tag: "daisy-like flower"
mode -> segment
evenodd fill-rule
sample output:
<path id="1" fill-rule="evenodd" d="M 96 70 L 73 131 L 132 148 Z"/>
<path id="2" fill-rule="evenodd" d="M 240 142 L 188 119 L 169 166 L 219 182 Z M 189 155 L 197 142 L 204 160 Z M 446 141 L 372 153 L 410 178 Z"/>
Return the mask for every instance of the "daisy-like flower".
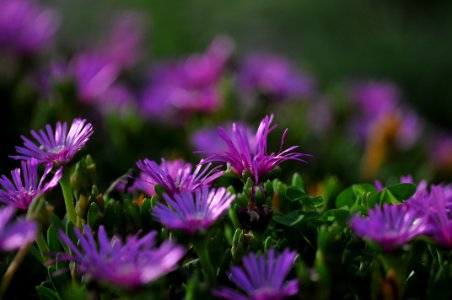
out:
<path id="1" fill-rule="evenodd" d="M 16 249 L 35 240 L 37 234 L 38 228 L 37 224 L 33 221 L 25 220 L 20 219 L 13 222 L 10 222 L 15 213 L 15 208 L 11 206 L 0 208 L 0 249 L 3 251 L 8 251 Z"/>
<path id="2" fill-rule="evenodd" d="M 196 191 L 195 196 L 189 191 L 184 191 L 179 194 L 174 194 L 172 197 L 166 194 L 162 195 L 170 207 L 160 202 L 155 205 L 152 214 L 158 221 L 170 229 L 184 231 L 193 236 L 198 231 L 206 231 L 224 212 L 228 210 L 235 196 L 230 194 L 225 188 L 213 189 L 209 191 L 207 188 Z"/>
<path id="3" fill-rule="evenodd" d="M 17 208 L 27 210 L 32 201 L 52 188 L 57 185 L 62 175 L 62 168 L 58 169 L 50 180 L 44 183 L 47 177 L 53 168 L 53 164 L 47 164 L 43 174 L 38 183 L 38 161 L 33 158 L 29 160 L 21 162 L 22 171 L 19 167 L 11 171 L 11 181 L 7 176 L 3 175 L 0 178 L 0 184 L 2 187 L 0 190 L 0 202 L 17 207 Z"/>
<path id="4" fill-rule="evenodd" d="M 40 163 L 55 163 L 61 165 L 67 164 L 79 150 L 83 148 L 89 139 L 93 132 L 93 127 L 91 123 L 87 123 L 85 119 L 74 119 L 68 133 L 67 123 L 57 122 L 55 132 L 49 124 L 46 125 L 45 130 L 42 129 L 37 132 L 32 129 L 31 134 L 37 142 L 37 144 L 24 136 L 21 136 L 24 142 L 23 147 L 16 147 L 16 150 L 20 155 L 10 156 L 15 159 L 30 160 L 28 159 L 34 158 Z"/>
<path id="5" fill-rule="evenodd" d="M 238 73 L 238 81 L 240 88 L 245 94 L 249 94 L 259 92 L 270 95 L 278 100 L 291 100 L 308 96 L 313 93 L 314 87 L 314 81 L 309 75 L 296 71 L 285 58 L 266 54 L 254 54 L 246 57 L 239 68 Z"/>
<path id="6" fill-rule="evenodd" d="M 247 132 L 247 128 L 234 123 L 232 129 L 231 135 L 224 128 L 219 128 L 219 134 L 227 146 L 227 151 L 216 153 L 208 153 L 209 155 L 202 163 L 217 162 L 229 164 L 233 172 L 240 176 L 245 176 L 249 174 L 252 176 L 256 183 L 271 170 L 280 164 L 288 160 L 294 160 L 304 162 L 301 157 L 310 155 L 293 151 L 299 146 L 293 146 L 283 150 L 282 149 L 284 138 L 287 132 L 286 128 L 281 139 L 281 146 L 278 153 L 267 153 L 267 140 L 268 136 L 277 126 L 271 124 L 273 120 L 273 115 L 265 117 L 261 122 L 255 136 L 254 144 L 251 143 Z"/>
<path id="7" fill-rule="evenodd" d="M 142 172 L 136 183 L 137 187 L 151 195 L 155 194 L 154 187 L 157 184 L 163 187 L 167 193 L 172 194 L 185 190 L 194 191 L 200 188 L 209 186 L 212 182 L 223 174 L 218 168 L 213 168 L 209 170 L 210 164 L 203 168 L 200 162 L 192 173 L 192 165 L 181 160 L 169 161 L 162 159 L 160 166 L 154 161 L 145 158 L 143 161 L 138 161 L 137 166 Z"/>
<path id="8" fill-rule="evenodd" d="M 66 261 L 75 261 L 77 270 L 82 274 L 85 275 L 91 279 L 130 289 L 136 288 L 147 284 L 174 270 L 185 252 L 183 247 L 176 245 L 170 241 L 165 241 L 159 248 L 155 247 L 155 242 L 156 232 L 151 232 L 140 238 L 133 236 L 129 237 L 124 244 L 118 236 L 109 239 L 103 226 L 100 226 L 97 236 L 98 240 L 98 246 L 95 240 L 92 232 L 88 225 L 84 226 L 84 236 L 76 227 L 74 230 L 79 242 L 81 248 L 80 250 L 62 230 L 59 234 L 64 243 L 70 248 L 73 254 L 65 253 L 60 253 L 56 254 L 56 259 Z"/>
<path id="9" fill-rule="evenodd" d="M 0 47 L 15 53 L 28 55 L 37 53 L 48 46 L 52 40 L 58 27 L 59 19 L 58 15 L 54 9 L 41 8 L 37 5 L 37 1 L 23 0 L 2 0 L 0 3 Z"/>
<path id="10" fill-rule="evenodd" d="M 415 209 L 411 206 L 406 204 L 398 205 L 390 205 L 385 203 L 382 209 L 379 205 L 375 209 L 369 210 L 368 217 L 356 216 L 351 219 L 350 225 L 356 235 L 372 241 L 378 244 L 386 251 L 390 251 L 397 247 L 406 243 L 416 237 L 427 233 L 430 229 L 428 220 Z"/>
<path id="11" fill-rule="evenodd" d="M 243 258 L 243 267 L 233 266 L 229 274 L 229 279 L 240 288 L 244 293 L 239 292 L 230 288 L 224 287 L 214 290 L 214 295 L 222 298 L 234 300 L 245 300 L 249 299 L 258 300 L 267 300 L 282 299 L 298 294 L 298 279 L 289 280 L 286 284 L 284 281 L 292 267 L 297 254 L 293 251 L 286 249 L 280 255 L 276 255 L 273 248 L 268 250 L 267 258 L 265 255 L 257 255 L 252 253 Z"/>

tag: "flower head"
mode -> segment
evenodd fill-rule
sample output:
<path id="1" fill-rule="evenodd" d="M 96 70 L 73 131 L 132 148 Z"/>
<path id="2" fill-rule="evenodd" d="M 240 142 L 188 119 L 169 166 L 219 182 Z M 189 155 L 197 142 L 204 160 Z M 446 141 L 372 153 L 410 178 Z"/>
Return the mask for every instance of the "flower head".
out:
<path id="1" fill-rule="evenodd" d="M 162 159 L 160 166 L 155 162 L 145 158 L 145 160 L 137 162 L 137 166 L 142 172 L 136 183 L 137 187 L 151 195 L 155 194 L 154 187 L 157 184 L 163 187 L 167 193 L 173 194 L 185 190 L 194 191 L 200 188 L 209 186 L 212 182 L 224 173 L 215 168 L 209 170 L 210 164 L 203 168 L 202 164 L 198 164 L 192 173 L 192 165 L 181 160 L 169 161 Z"/>
<path id="2" fill-rule="evenodd" d="M 21 162 L 22 170 L 19 168 L 14 169 L 11 173 L 11 180 L 4 175 L 0 176 L 0 185 L 3 187 L 0 190 L 0 202 L 17 207 L 18 208 L 26 210 L 32 201 L 52 188 L 57 185 L 62 175 L 62 170 L 60 167 L 51 179 L 45 183 L 44 182 L 54 166 L 51 164 L 47 164 L 43 174 L 38 183 L 38 161 L 33 158 L 30 160 Z"/>
<path id="3" fill-rule="evenodd" d="M 208 229 L 230 206 L 235 197 L 228 192 L 224 187 L 217 190 L 204 188 L 195 192 L 195 197 L 191 191 L 183 191 L 179 194 L 175 194 L 172 196 L 165 194 L 163 196 L 170 207 L 160 202 L 156 204 L 151 214 L 160 222 L 170 229 L 177 230 L 182 230 L 192 235 L 199 231 L 203 231 Z"/>
<path id="4" fill-rule="evenodd" d="M 79 272 L 95 280 L 107 282 L 111 284 L 131 289 L 147 284 L 157 279 L 176 268 L 178 262 L 184 254 L 184 249 L 180 246 L 178 246 L 169 241 L 164 242 L 159 248 L 155 247 L 155 242 L 156 232 L 152 232 L 147 234 L 141 238 L 134 236 L 129 237 L 125 243 L 122 243 L 120 238 L 116 236 L 109 240 L 104 227 L 100 226 L 97 236 L 98 240 L 98 246 L 95 240 L 92 232 L 88 225 L 84 226 L 84 236 L 77 228 L 73 228 L 79 241 L 81 249 L 74 245 L 70 238 L 61 230 L 59 234 L 64 243 L 70 248 L 73 254 L 65 253 L 61 253 L 56 255 L 58 259 L 68 261 L 74 261 Z"/>
<path id="5" fill-rule="evenodd" d="M 400 91 L 394 84 L 385 82 L 371 82 L 358 83 L 351 89 L 351 98 L 353 103 L 357 105 L 359 113 L 359 117 L 355 118 L 352 123 L 354 133 L 362 140 L 384 136 L 389 140 L 395 142 L 397 147 L 403 150 L 408 148 L 415 143 L 419 137 L 421 129 L 420 121 L 417 115 L 411 110 L 400 103 Z"/>
<path id="6" fill-rule="evenodd" d="M 358 236 L 363 237 L 380 245 L 385 251 L 390 251 L 396 247 L 404 244 L 416 237 L 426 233 L 429 229 L 429 225 L 427 219 L 409 205 L 404 204 L 400 205 L 390 205 L 385 203 L 382 208 L 378 205 L 375 209 L 369 210 L 368 217 L 355 216 L 350 220 L 350 225 L 353 230 Z"/>
<path id="7" fill-rule="evenodd" d="M 57 14 L 54 10 L 48 9 L 42 9 L 36 5 L 36 1 L 26 0 L 2 0 L 0 3 L 0 48 L 2 48 L 22 54 L 32 54 L 38 52 L 50 43 L 57 29 L 59 23 Z"/>
<path id="8" fill-rule="evenodd" d="M 172 123 L 179 122 L 187 117 L 187 112 L 209 112 L 216 111 L 221 104 L 221 94 L 219 83 L 228 58 L 232 49 L 232 44 L 227 38 L 217 38 L 212 43 L 205 53 L 191 56 L 184 60 L 174 62 L 162 65 L 158 68 L 152 71 L 150 83 L 144 92 L 140 103 L 141 111 L 148 117 Z"/>
<path id="9" fill-rule="evenodd" d="M 267 154 L 267 137 L 277 126 L 271 126 L 273 115 L 264 118 L 261 122 L 255 136 L 254 143 L 250 143 L 246 128 L 237 124 L 233 124 L 232 134 L 228 134 L 226 130 L 222 128 L 219 129 L 219 135 L 224 141 L 227 147 L 227 151 L 216 153 L 211 153 L 203 163 L 214 162 L 228 163 L 234 172 L 239 176 L 243 176 L 247 173 L 251 174 L 256 183 L 270 171 L 278 165 L 288 160 L 295 160 L 304 162 L 300 157 L 309 156 L 308 154 L 299 153 L 293 151 L 299 146 L 292 146 L 282 151 L 282 146 L 287 129 L 283 133 L 280 150 L 276 153 Z"/>
<path id="10" fill-rule="evenodd" d="M 26 160 L 34 158 L 40 163 L 54 163 L 62 165 L 67 164 L 79 150 L 83 148 L 89 139 L 93 132 L 93 128 L 91 123 L 86 123 L 86 120 L 82 119 L 74 119 L 68 133 L 67 123 L 57 122 L 55 133 L 49 124 L 47 124 L 45 130 L 42 129 L 37 132 L 32 129 L 31 133 L 38 143 L 38 144 L 23 136 L 21 136 L 24 142 L 24 147 L 16 147 L 16 150 L 20 155 L 10 156 L 15 159 L 21 159 Z"/>
<path id="11" fill-rule="evenodd" d="M 289 280 L 286 284 L 284 281 L 292 267 L 297 254 L 293 251 L 285 250 L 279 255 L 275 255 L 275 250 L 272 248 L 268 250 L 267 258 L 265 255 L 257 255 L 252 253 L 243 258 L 243 267 L 233 266 L 229 274 L 230 279 L 245 293 L 241 293 L 232 289 L 224 287 L 214 290 L 214 295 L 222 298 L 234 300 L 245 300 L 249 299 L 256 300 L 266 300 L 283 299 L 287 297 L 296 295 L 298 292 L 298 279 Z"/>
<path id="12" fill-rule="evenodd" d="M 271 95 L 279 100 L 291 100 L 310 95 L 313 91 L 314 85 L 312 78 L 306 74 L 297 71 L 292 67 L 288 61 L 281 57 L 262 54 L 254 54 L 245 58 L 239 69 L 238 76 L 238 82 L 241 89 L 246 94 L 259 92 Z"/>
<path id="13" fill-rule="evenodd" d="M 15 208 L 10 206 L 0 208 L 0 249 L 4 251 L 8 251 L 16 249 L 35 240 L 37 234 L 38 228 L 37 224 L 35 222 L 27 220 L 18 220 L 14 222 L 9 222 L 15 213 Z"/>

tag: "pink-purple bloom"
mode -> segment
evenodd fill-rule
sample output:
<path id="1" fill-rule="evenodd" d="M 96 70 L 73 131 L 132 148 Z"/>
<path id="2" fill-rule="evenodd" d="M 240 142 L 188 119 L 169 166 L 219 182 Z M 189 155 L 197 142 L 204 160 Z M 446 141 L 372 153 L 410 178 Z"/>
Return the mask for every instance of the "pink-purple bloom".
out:
<path id="1" fill-rule="evenodd" d="M 400 91 L 394 84 L 385 82 L 375 82 L 371 81 L 356 84 L 351 90 L 351 98 L 353 103 L 357 105 L 359 116 L 354 119 L 352 123 L 354 133 L 359 139 L 364 140 L 378 135 L 385 132 L 387 136 L 395 142 L 396 146 L 403 150 L 409 148 L 416 142 L 420 135 L 422 125 L 417 115 L 410 109 L 404 106 L 400 100 Z"/>
<path id="2" fill-rule="evenodd" d="M 97 236 L 98 242 L 96 243 L 91 230 L 87 224 L 84 228 L 84 235 L 76 228 L 74 228 L 75 234 L 79 241 L 80 249 L 76 246 L 66 234 L 61 230 L 59 234 L 62 240 L 71 250 L 73 254 L 65 253 L 60 253 L 56 255 L 57 260 L 74 261 L 78 271 L 92 280 L 96 280 L 129 289 L 140 287 L 154 281 L 175 269 L 179 260 L 181 259 L 185 252 L 184 248 L 177 245 L 170 241 L 165 241 L 160 247 L 156 247 L 156 232 L 151 232 L 140 238 L 133 236 L 128 237 L 124 244 L 118 236 L 109 239 L 103 226 L 100 226 Z"/>
<path id="3" fill-rule="evenodd" d="M 160 166 L 154 161 L 147 159 L 137 162 L 137 166 L 142 172 L 136 183 L 137 188 L 151 195 L 155 194 L 154 187 L 156 184 L 164 188 L 166 192 L 171 194 L 186 190 L 190 191 L 194 191 L 203 187 L 208 187 L 212 182 L 223 174 L 223 171 L 218 171 L 218 167 L 210 169 L 210 164 L 204 167 L 201 163 L 196 166 L 194 170 L 192 164 L 184 162 L 183 160 L 167 161 L 162 159 Z"/>
<path id="4" fill-rule="evenodd" d="M 195 193 L 188 191 L 183 191 L 178 194 L 171 195 L 163 194 L 163 196 L 169 206 L 159 202 L 155 205 L 152 211 L 152 216 L 169 229 L 184 231 L 193 236 L 196 232 L 203 232 L 208 230 L 212 224 L 218 220 L 229 208 L 232 202 L 235 198 L 235 195 L 231 195 L 225 188 L 214 189 L 210 190 L 206 188 L 196 190 Z"/>
<path id="5" fill-rule="evenodd" d="M 407 243 L 414 238 L 427 233 L 430 230 L 428 221 L 419 211 L 406 204 L 398 205 L 392 205 L 385 203 L 383 207 L 377 206 L 373 209 L 369 210 L 368 217 L 364 217 L 357 215 L 350 220 L 350 225 L 356 235 L 372 241 L 381 246 L 384 251 L 390 251 L 397 247 Z"/>
<path id="6" fill-rule="evenodd" d="M 5 251 L 10 251 L 21 247 L 35 240 L 38 230 L 38 225 L 34 221 L 28 220 L 18 219 L 20 220 L 11 221 L 15 214 L 15 208 L 11 206 L 0 208 L 0 250 Z"/>
<path id="7" fill-rule="evenodd" d="M 2 187 L 0 190 L 0 202 L 6 204 L 13 206 L 20 209 L 27 210 L 33 200 L 42 195 L 57 185 L 62 175 L 62 168 L 58 169 L 50 180 L 46 181 L 46 179 L 53 168 L 53 164 L 47 164 L 43 174 L 38 182 L 38 161 L 33 158 L 29 160 L 20 162 L 22 169 L 18 168 L 11 171 L 11 179 L 4 175 L 0 176 L 0 184 Z"/>
<path id="8" fill-rule="evenodd" d="M 229 274 L 229 278 L 242 292 L 226 287 L 222 287 L 213 291 L 214 295 L 221 298 L 235 300 L 266 300 L 283 299 L 298 294 L 298 280 L 294 279 L 287 282 L 284 281 L 293 266 L 297 253 L 286 249 L 279 255 L 275 255 L 275 250 L 271 247 L 266 255 L 258 255 L 251 253 L 243 258 L 243 267 L 233 266 Z"/>
<path id="9" fill-rule="evenodd" d="M 283 141 L 288 129 L 285 130 L 281 139 L 281 145 L 278 153 L 268 153 L 267 148 L 267 140 L 268 136 L 277 126 L 271 124 L 273 120 L 273 115 L 265 117 L 261 122 L 254 138 L 254 143 L 250 143 L 250 139 L 247 132 L 247 128 L 235 123 L 233 125 L 231 135 L 224 128 L 219 128 L 219 134 L 227 146 L 227 150 L 219 153 L 206 153 L 210 155 L 204 161 L 204 163 L 215 162 L 225 163 L 229 164 L 233 172 L 240 176 L 244 176 L 251 175 L 256 183 L 264 176 L 278 165 L 288 160 L 294 160 L 304 162 L 301 157 L 309 156 L 308 154 L 300 153 L 294 151 L 299 146 L 292 146 L 282 151 Z"/>
<path id="10" fill-rule="evenodd" d="M 29 55 L 38 52 L 49 45 L 58 27 L 59 19 L 57 13 L 51 9 L 41 9 L 34 0 L 0 0 L 0 47 L 14 53 Z"/>
<path id="11" fill-rule="evenodd" d="M 187 116 L 187 112 L 212 112 L 217 110 L 221 104 L 220 80 L 228 59 L 232 50 L 232 44 L 228 38 L 221 37 L 214 40 L 205 53 L 191 56 L 184 60 L 162 65 L 158 68 L 152 71 L 150 82 L 144 92 L 140 105 L 141 110 L 145 116 L 167 122 L 171 123 L 180 122 Z"/>
<path id="12" fill-rule="evenodd" d="M 238 82 L 241 89 L 245 94 L 258 93 L 268 94 L 273 97 L 279 100 L 293 100 L 308 96 L 314 91 L 314 84 L 313 80 L 310 76 L 295 69 L 287 60 L 282 57 L 265 54 L 253 54 L 245 58 L 239 68 L 238 75 Z"/>
<path id="13" fill-rule="evenodd" d="M 433 141 L 429 150 L 429 154 L 430 160 L 436 169 L 445 170 L 452 170 L 452 134 L 448 133 L 443 133 L 438 135 L 437 135 Z"/>
<path id="14" fill-rule="evenodd" d="M 23 136 L 20 136 L 24 142 L 23 147 L 15 147 L 19 155 L 11 156 L 12 158 L 17 159 L 28 160 L 34 158 L 40 163 L 55 163 L 61 165 L 67 164 L 79 150 L 83 148 L 88 141 L 93 132 L 93 127 L 91 123 L 87 123 L 85 119 L 74 119 L 68 131 L 68 124 L 65 122 L 57 122 L 55 132 L 49 124 L 46 125 L 45 130 L 42 129 L 37 132 L 32 129 L 31 134 L 37 142 L 35 142 Z"/>

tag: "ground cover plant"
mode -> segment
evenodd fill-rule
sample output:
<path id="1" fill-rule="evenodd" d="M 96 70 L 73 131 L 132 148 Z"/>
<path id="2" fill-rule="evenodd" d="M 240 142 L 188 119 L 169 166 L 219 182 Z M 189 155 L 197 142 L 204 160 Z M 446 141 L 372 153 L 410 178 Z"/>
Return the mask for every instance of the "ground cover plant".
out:
<path id="1" fill-rule="evenodd" d="M 452 133 L 439 128 L 411 106 L 395 82 L 365 78 L 347 78 L 329 87 L 320 86 L 314 73 L 304 69 L 279 54 L 258 51 L 242 51 L 232 38 L 220 34 L 196 53 L 147 63 L 144 28 L 147 19 L 137 12 L 121 12 L 110 19 L 107 32 L 99 31 L 97 40 L 67 49 L 56 35 L 62 20 L 57 11 L 30 0 L 0 0 L 0 94 L 4 100 L 2 124 L 5 132 L 0 153 L 0 227 L 1 273 L 0 296 L 6 299 L 376 299 L 450 299 L 452 231 Z"/>

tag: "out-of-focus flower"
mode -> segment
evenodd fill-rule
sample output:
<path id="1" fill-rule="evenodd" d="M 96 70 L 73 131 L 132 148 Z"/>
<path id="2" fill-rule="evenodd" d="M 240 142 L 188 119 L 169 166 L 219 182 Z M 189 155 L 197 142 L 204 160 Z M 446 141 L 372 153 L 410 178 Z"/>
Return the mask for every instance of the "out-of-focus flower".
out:
<path id="1" fill-rule="evenodd" d="M 98 246 L 97 246 L 90 228 L 87 224 L 84 228 L 85 236 L 77 228 L 73 228 L 79 241 L 81 249 L 74 245 L 70 238 L 61 230 L 59 234 L 64 243 L 71 249 L 72 254 L 66 253 L 60 253 L 56 255 L 57 260 L 74 261 L 79 272 L 87 276 L 91 279 L 130 289 L 136 288 L 147 284 L 154 281 L 175 269 L 179 260 L 181 259 L 185 251 L 182 247 L 174 244 L 170 241 L 165 241 L 159 248 L 155 247 L 155 242 L 156 232 L 152 232 L 147 234 L 141 238 L 134 236 L 129 237 L 125 243 L 122 243 L 120 237 L 114 236 L 110 241 L 103 226 L 100 226 L 97 236 L 98 240 Z"/>
<path id="2" fill-rule="evenodd" d="M 420 120 L 414 112 L 400 103 L 400 91 L 394 84 L 386 82 L 377 82 L 371 81 L 359 83 L 353 86 L 351 92 L 351 99 L 358 107 L 359 115 L 352 123 L 355 134 L 362 140 L 374 139 L 381 136 L 386 140 L 394 142 L 399 149 L 406 149 L 413 145 L 419 137 L 421 129 Z"/>
<path id="3" fill-rule="evenodd" d="M 369 210 L 368 217 L 356 216 L 350 220 L 350 225 L 354 232 L 359 236 L 372 241 L 378 244 L 386 251 L 390 251 L 397 247 L 406 243 L 416 237 L 428 232 L 430 228 L 427 219 L 416 210 L 409 205 L 404 204 L 400 205 L 390 205 L 385 203 L 382 209 L 379 205 L 373 209 Z"/>
<path id="4" fill-rule="evenodd" d="M 103 47 L 106 56 L 120 69 L 130 68 L 137 62 L 140 56 L 140 52 L 143 36 L 143 18 L 138 12 L 124 12 L 118 16 L 115 21 L 108 37 Z"/>
<path id="5" fill-rule="evenodd" d="M 29 0 L 2 0 L 0 3 L 0 47 L 14 53 L 29 55 L 38 52 L 49 45 L 58 27 L 59 21 L 57 13 L 51 9 L 43 9 L 38 6 L 35 1 Z"/>
<path id="6" fill-rule="evenodd" d="M 36 223 L 32 221 L 28 220 L 18 220 L 10 222 L 15 213 L 15 208 L 10 206 L 0 208 L 0 249 L 3 251 L 8 251 L 16 249 L 35 240 L 38 231 L 38 227 Z"/>
<path id="7" fill-rule="evenodd" d="M 264 255 L 257 255 L 252 253 L 243 258 L 243 267 L 233 266 L 229 274 L 230 280 L 244 292 L 237 291 L 230 288 L 224 287 L 214 290 L 214 295 L 225 299 L 238 300 L 257 299 L 261 300 L 282 299 L 298 294 L 298 281 L 296 278 L 285 283 L 285 279 L 293 266 L 297 253 L 286 249 L 280 255 L 275 255 L 275 250 L 272 248 L 268 250 L 267 257 Z"/>
<path id="8" fill-rule="evenodd" d="M 162 159 L 160 166 L 154 161 L 145 158 L 143 161 L 138 161 L 137 164 L 138 168 L 142 171 L 142 175 L 138 178 L 136 184 L 137 188 L 146 192 L 150 195 L 155 194 L 154 187 L 157 184 L 163 187 L 167 193 L 172 194 L 187 190 L 192 192 L 203 187 L 208 187 L 212 182 L 224 173 L 217 168 L 213 168 L 209 170 L 210 164 L 203 168 L 202 163 L 198 164 L 192 173 L 192 165 L 181 160 L 169 161 Z"/>
<path id="9" fill-rule="evenodd" d="M 293 151 L 299 146 L 293 146 L 283 150 L 282 149 L 284 138 L 287 132 L 286 128 L 281 139 L 281 146 L 278 153 L 267 153 L 267 138 L 271 131 L 275 129 L 277 125 L 271 126 L 273 119 L 273 115 L 264 118 L 261 122 L 254 138 L 254 144 L 251 144 L 247 132 L 247 128 L 241 126 L 237 124 L 233 124 L 232 132 L 230 135 L 224 128 L 219 128 L 219 135 L 224 141 L 227 147 L 227 151 L 216 153 L 208 153 L 209 155 L 202 163 L 217 162 L 229 164 L 233 172 L 240 176 L 251 175 L 256 183 L 270 171 L 278 165 L 288 160 L 295 160 L 305 162 L 300 158 L 310 155 Z"/>
<path id="10" fill-rule="evenodd" d="M 68 133 L 67 123 L 57 122 L 55 132 L 49 124 L 46 125 L 45 130 L 42 129 L 37 132 L 32 129 L 31 133 L 38 143 L 38 144 L 23 136 L 20 136 L 24 142 L 24 147 L 16 147 L 16 150 L 20 155 L 10 156 L 15 159 L 19 159 L 26 160 L 34 158 L 40 163 L 54 163 L 62 165 L 67 164 L 79 150 L 83 148 L 88 141 L 93 132 L 93 126 L 84 119 L 74 119 Z"/>
<path id="11" fill-rule="evenodd" d="M 11 171 L 11 180 L 4 175 L 0 176 L 0 185 L 3 187 L 0 190 L 0 202 L 22 209 L 27 210 L 33 200 L 42 195 L 52 188 L 57 185 L 62 175 L 62 168 L 59 168 L 48 182 L 44 183 L 47 177 L 53 168 L 53 164 L 47 164 L 44 172 L 38 183 L 38 161 L 33 158 L 29 160 L 21 162 L 22 171 L 18 168 Z"/>
<path id="12" fill-rule="evenodd" d="M 199 231 L 206 231 L 224 212 L 228 210 L 235 196 L 230 194 L 225 188 L 213 189 L 209 191 L 206 187 L 196 191 L 194 197 L 192 191 L 182 191 L 181 193 L 170 196 L 166 194 L 163 195 L 166 201 L 170 207 L 160 202 L 156 204 L 152 211 L 152 215 L 161 223 L 168 228 L 174 230 L 181 230 L 193 235 Z"/>
<path id="13" fill-rule="evenodd" d="M 326 99 L 317 99 L 311 102 L 307 106 L 307 112 L 306 119 L 307 125 L 313 132 L 315 134 L 322 136 L 330 129 L 333 124 L 334 120 L 333 115 L 333 111 L 330 102 Z"/>
<path id="14" fill-rule="evenodd" d="M 245 94 L 258 93 L 268 94 L 278 100 L 294 100 L 308 96 L 314 91 L 314 80 L 308 75 L 298 71 L 285 59 L 281 57 L 264 54 L 253 54 L 245 58 L 239 68 L 238 75 L 238 85 Z"/>
<path id="15" fill-rule="evenodd" d="M 217 110 L 221 104 L 221 93 L 219 83 L 227 61 L 232 50 L 232 44 L 229 39 L 221 37 L 214 40 L 208 49 L 205 53 L 191 56 L 185 60 L 163 65 L 153 71 L 151 75 L 151 80 L 144 92 L 140 103 L 141 111 L 147 116 L 151 118 L 169 122 L 176 121 L 180 121 L 180 118 L 174 119 L 178 116 L 185 117 L 187 112 L 211 112 Z"/>
<path id="16" fill-rule="evenodd" d="M 434 140 L 430 149 L 429 154 L 430 160 L 435 168 L 438 170 L 448 171 L 452 170 L 452 134 L 439 134 Z"/>
<path id="17" fill-rule="evenodd" d="M 218 135 L 218 128 L 204 128 L 195 132 L 191 137 L 191 143 L 198 152 L 211 152 L 218 153 L 227 151 L 227 147 L 224 143 L 223 139 Z M 239 126 L 246 129 L 250 145 L 254 145 L 255 136 L 251 130 L 246 124 L 242 123 L 235 123 Z M 228 135 L 233 135 L 233 124 L 231 123 L 221 127 L 226 131 Z"/>

